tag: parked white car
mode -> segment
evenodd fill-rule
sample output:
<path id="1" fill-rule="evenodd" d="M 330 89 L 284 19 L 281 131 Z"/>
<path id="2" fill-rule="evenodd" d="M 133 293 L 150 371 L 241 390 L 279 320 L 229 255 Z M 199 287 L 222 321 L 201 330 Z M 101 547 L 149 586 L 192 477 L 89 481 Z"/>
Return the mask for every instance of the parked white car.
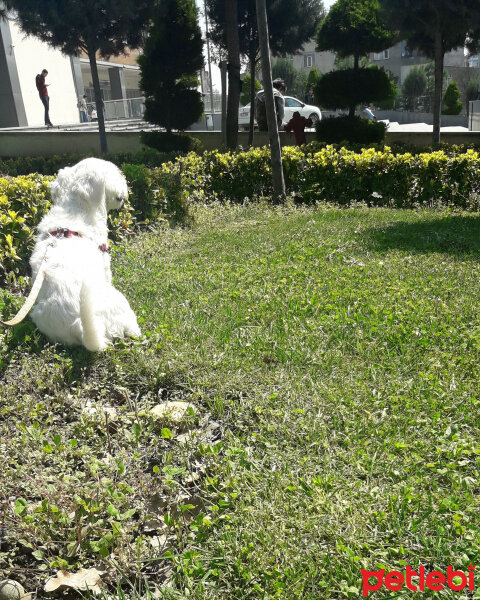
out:
<path id="1" fill-rule="evenodd" d="M 290 96 L 284 96 L 285 100 L 285 111 L 283 123 L 285 125 L 292 117 L 294 112 L 298 111 L 300 115 L 312 120 L 313 125 L 323 117 L 319 108 L 315 106 L 306 104 L 298 99 Z M 245 106 L 239 108 L 239 128 L 241 129 L 248 130 L 250 122 L 250 103 Z M 257 124 L 255 119 L 255 121 L 255 127 Z"/>

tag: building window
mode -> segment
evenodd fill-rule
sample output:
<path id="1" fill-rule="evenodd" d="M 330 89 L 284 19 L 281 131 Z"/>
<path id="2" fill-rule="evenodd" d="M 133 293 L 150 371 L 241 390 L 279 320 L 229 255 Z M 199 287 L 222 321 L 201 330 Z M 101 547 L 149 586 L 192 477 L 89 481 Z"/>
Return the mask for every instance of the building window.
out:
<path id="1" fill-rule="evenodd" d="M 314 54 L 308 54 L 304 55 L 304 65 L 305 67 L 310 68 L 314 66 L 315 62 L 314 58 L 315 58 Z"/>
<path id="2" fill-rule="evenodd" d="M 389 59 L 389 51 L 388 49 L 378 53 L 374 53 L 374 60 L 384 60 Z"/>

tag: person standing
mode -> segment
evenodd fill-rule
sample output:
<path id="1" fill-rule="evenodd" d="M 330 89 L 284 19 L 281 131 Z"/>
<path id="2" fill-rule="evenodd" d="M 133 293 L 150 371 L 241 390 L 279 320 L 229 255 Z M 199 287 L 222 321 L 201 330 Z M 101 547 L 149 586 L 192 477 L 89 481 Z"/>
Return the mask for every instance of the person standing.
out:
<path id="1" fill-rule="evenodd" d="M 277 124 L 280 129 L 283 122 L 285 107 L 285 100 L 284 95 L 286 88 L 284 81 L 279 78 L 272 81 L 273 86 L 273 90 L 277 121 Z M 265 102 L 265 94 L 263 89 L 257 93 L 255 103 L 255 114 L 259 131 L 268 131 Z"/>
<path id="2" fill-rule="evenodd" d="M 87 104 L 86 99 L 87 97 L 85 93 L 81 98 L 79 98 L 77 106 L 78 106 L 80 112 L 81 122 L 84 123 L 88 121 L 87 112 Z"/>
<path id="3" fill-rule="evenodd" d="M 377 120 L 369 105 L 367 103 L 364 108 L 362 112 L 364 116 L 367 120 L 376 121 L 378 121 Z"/>
<path id="4" fill-rule="evenodd" d="M 295 111 L 292 117 L 289 122 L 285 126 L 285 131 L 289 132 L 293 131 L 295 138 L 296 145 L 299 146 L 306 144 L 305 127 L 311 127 L 312 123 L 311 119 L 308 119 L 300 115 L 301 112 Z"/>
<path id="5" fill-rule="evenodd" d="M 41 73 L 36 75 L 36 86 L 39 93 L 40 98 L 44 107 L 45 111 L 44 115 L 45 125 L 49 127 L 54 127 L 50 120 L 49 113 L 49 97 L 47 87 L 50 85 L 45 83 L 45 79 L 48 74 L 48 70 L 43 69 Z"/>

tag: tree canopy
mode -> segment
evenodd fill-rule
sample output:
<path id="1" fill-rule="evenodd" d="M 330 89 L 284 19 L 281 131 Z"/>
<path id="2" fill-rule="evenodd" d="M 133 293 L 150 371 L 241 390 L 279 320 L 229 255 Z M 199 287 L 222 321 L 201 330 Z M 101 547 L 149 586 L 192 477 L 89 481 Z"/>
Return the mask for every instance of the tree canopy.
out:
<path id="1" fill-rule="evenodd" d="M 402 95 L 405 101 L 407 110 L 414 110 L 416 101 L 419 97 L 425 94 L 427 87 L 427 77 L 425 73 L 425 69 L 421 66 L 415 66 L 410 69 L 403 82 L 402 87 Z"/>
<path id="2" fill-rule="evenodd" d="M 318 49 L 324 51 L 328 50 L 336 52 L 341 59 L 352 55 L 357 65 L 360 57 L 366 56 L 371 52 L 378 52 L 391 46 L 395 40 L 394 32 L 389 28 L 381 14 L 378 0 L 338 0 L 331 8 L 328 14 L 322 22 L 318 30 L 316 38 Z"/>
<path id="3" fill-rule="evenodd" d="M 354 118 L 355 108 L 360 102 L 391 100 L 395 97 L 396 89 L 385 72 L 378 69 L 360 68 L 360 59 L 367 56 L 370 52 L 378 52 L 392 45 L 395 39 L 395 34 L 387 25 L 381 14 L 378 0 L 338 0 L 332 7 L 318 29 L 316 40 L 318 49 L 335 51 L 340 58 L 354 57 L 353 68 L 326 74 L 316 85 L 315 94 L 317 102 L 329 108 L 349 108 L 349 117 Z"/>
<path id="4" fill-rule="evenodd" d="M 199 119 L 203 111 L 201 95 L 197 90 L 198 81 L 197 72 L 203 68 L 203 42 L 197 18 L 197 10 L 194 0 L 163 0 L 156 9 L 144 46 L 143 54 L 137 59 L 141 69 L 141 88 L 146 96 L 145 120 L 166 127 L 168 131 L 172 129 L 184 129 Z"/>
<path id="5" fill-rule="evenodd" d="M 297 0 L 293 2 L 289 0 L 266 0 L 268 21 L 270 49 L 273 55 L 280 56 L 293 53 L 302 48 L 304 43 L 314 37 L 316 29 L 324 16 L 325 12 L 322 0 Z M 238 26 L 241 55 L 249 58 L 258 56 L 259 48 L 255 0 L 238 0 Z M 207 12 L 211 27 L 209 36 L 216 45 L 222 48 L 226 49 L 225 30 L 225 0 L 207 0 Z"/>
<path id="6" fill-rule="evenodd" d="M 124 53 L 127 47 L 136 49 L 143 41 L 142 32 L 150 16 L 155 0 L 5 0 L 6 9 L 15 11 L 20 27 L 26 34 L 35 36 L 44 42 L 68 55 L 76 55 L 83 50 L 89 57 L 97 107 L 103 106 L 96 62 L 96 55 L 106 58 Z M 102 152 L 107 151 L 103 110 L 98 109 L 98 118 Z"/>

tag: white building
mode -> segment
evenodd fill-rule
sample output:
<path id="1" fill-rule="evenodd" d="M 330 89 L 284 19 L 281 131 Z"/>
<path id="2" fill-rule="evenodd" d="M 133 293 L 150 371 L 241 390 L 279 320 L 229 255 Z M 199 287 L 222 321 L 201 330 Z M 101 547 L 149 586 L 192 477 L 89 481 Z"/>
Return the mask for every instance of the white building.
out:
<path id="1" fill-rule="evenodd" d="M 46 81 L 49 85 L 50 107 L 50 118 L 55 125 L 76 123 L 80 121 L 77 99 L 87 93 L 87 102 L 93 102 L 93 86 L 88 57 L 69 57 L 34 37 L 25 37 L 14 19 L 0 20 L 0 111 L 0 127 L 44 126 L 44 109 L 35 84 L 35 76 L 45 68 L 49 72 Z M 131 113 L 140 106 L 126 100 L 140 97 L 139 82 L 139 68 L 136 62 L 137 54 L 132 52 L 130 56 L 114 58 L 110 61 L 97 60 L 101 88 L 105 105 L 107 118 L 121 118 L 141 115 Z"/>

